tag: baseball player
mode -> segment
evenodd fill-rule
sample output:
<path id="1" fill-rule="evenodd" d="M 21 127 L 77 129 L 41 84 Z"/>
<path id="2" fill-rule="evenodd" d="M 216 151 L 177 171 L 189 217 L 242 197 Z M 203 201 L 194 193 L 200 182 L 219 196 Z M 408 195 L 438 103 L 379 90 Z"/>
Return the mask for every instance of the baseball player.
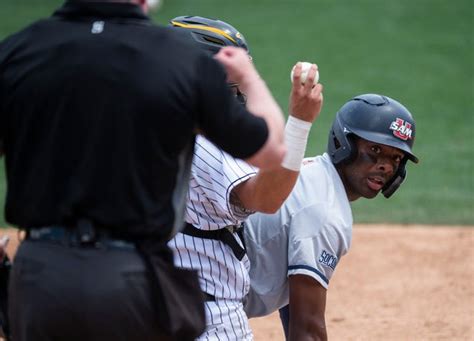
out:
<path id="1" fill-rule="evenodd" d="M 218 148 L 201 135 L 196 141 L 187 201 L 186 220 L 187 224 L 183 233 L 178 233 L 169 244 L 174 251 L 176 265 L 197 270 L 201 287 L 206 296 L 206 312 L 207 328 L 200 340 L 249 340 L 253 338 L 243 306 L 243 298 L 247 295 L 250 283 L 248 273 L 250 264 L 241 240 L 240 223 L 254 211 L 275 212 L 286 198 L 296 181 L 303 156 L 307 137 L 312 123 L 320 113 L 322 103 L 321 84 L 311 87 L 318 68 L 313 64 L 305 86 L 300 84 L 301 64 L 297 63 L 291 96 L 290 113 L 286 128 L 285 137 L 288 150 L 282 167 L 271 171 L 260 172 L 241 160 L 233 158 Z M 248 49 L 245 39 L 235 28 L 225 22 L 199 17 L 178 17 L 171 21 L 172 25 L 182 29 L 203 48 L 215 53 L 223 46 L 232 45 Z M 235 90 L 236 95 L 243 100 L 245 96 L 252 96 L 251 92 L 241 95 L 237 85 L 230 78 L 229 83 Z"/>
<path id="2" fill-rule="evenodd" d="M 350 203 L 362 197 L 372 199 L 380 192 L 388 199 L 405 179 L 407 161 L 419 162 L 412 152 L 415 135 L 415 123 L 409 111 L 398 102 L 388 97 L 374 94 L 365 94 L 353 98 L 338 111 L 329 134 L 327 152 L 320 156 L 306 160 L 294 189 L 279 211 L 274 214 L 254 214 L 245 222 L 244 239 L 251 265 L 251 289 L 246 301 L 245 309 L 249 317 L 264 316 L 289 304 L 280 314 L 285 328 L 285 334 L 292 340 L 326 339 L 325 315 L 326 295 L 330 280 L 341 257 L 346 254 L 350 246 L 353 220 Z"/>

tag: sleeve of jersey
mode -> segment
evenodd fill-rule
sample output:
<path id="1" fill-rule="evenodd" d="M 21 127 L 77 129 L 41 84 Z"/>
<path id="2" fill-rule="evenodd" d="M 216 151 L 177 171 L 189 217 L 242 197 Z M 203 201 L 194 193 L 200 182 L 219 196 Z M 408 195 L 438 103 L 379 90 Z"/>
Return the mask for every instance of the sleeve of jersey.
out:
<path id="1" fill-rule="evenodd" d="M 243 160 L 234 158 L 227 153 L 223 153 L 223 170 L 227 181 L 226 194 L 226 201 L 228 210 L 235 220 L 241 221 L 245 219 L 254 212 L 247 209 L 241 206 L 231 203 L 231 193 L 234 188 L 257 174 L 258 170 L 257 168 L 250 165 Z"/>
<path id="2" fill-rule="evenodd" d="M 327 289 L 331 278 L 340 259 L 347 251 L 347 245 L 344 234 L 334 224 L 330 224 L 326 218 L 328 214 L 326 205 L 314 205 L 305 208 L 295 214 L 290 221 L 288 255 L 288 276 L 297 274 L 310 276 L 320 283 L 323 287 Z"/>
<path id="3" fill-rule="evenodd" d="M 244 181 L 255 175 L 258 170 L 240 159 L 235 159 L 215 146 L 213 143 L 201 136 L 199 136 L 196 141 L 193 163 L 191 185 L 196 182 L 202 192 L 201 200 L 205 197 L 213 206 L 212 212 L 216 212 L 219 217 L 227 217 L 229 223 L 240 221 L 248 216 L 252 212 L 240 211 L 230 204 L 230 194 L 233 188 Z"/>
<path id="4" fill-rule="evenodd" d="M 264 119 L 255 116 L 248 112 L 244 105 L 238 103 L 234 95 L 231 91 L 225 80 L 226 76 L 223 67 L 214 60 L 208 57 L 204 56 L 200 58 L 198 90 L 199 94 L 198 98 L 199 102 L 198 126 L 206 137 L 222 149 L 234 157 L 244 159 L 251 157 L 263 146 L 267 139 L 268 135 L 268 128 Z"/>

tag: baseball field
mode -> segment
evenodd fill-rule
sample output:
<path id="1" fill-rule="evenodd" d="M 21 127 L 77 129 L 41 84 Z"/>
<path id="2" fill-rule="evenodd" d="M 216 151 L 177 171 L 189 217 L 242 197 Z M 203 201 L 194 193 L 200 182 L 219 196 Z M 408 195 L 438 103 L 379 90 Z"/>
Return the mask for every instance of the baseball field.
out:
<path id="1" fill-rule="evenodd" d="M 377 225 L 355 225 L 353 243 L 350 253 L 342 259 L 332 280 L 328 292 L 326 320 L 330 340 L 362 340 L 366 341 L 393 340 L 474 340 L 474 252 L 473 248 L 474 236 L 474 229 L 458 226 L 444 226 L 428 227 L 424 225 Z M 284 337 L 277 312 L 269 316 L 250 320 L 256 341 L 283 341 Z M 17 231 L 12 229 L 2 231 L 11 235 L 11 242 L 8 248 L 8 254 L 12 257 L 18 244 Z"/>
<path id="2" fill-rule="evenodd" d="M 318 63 L 325 102 L 321 115 L 311 132 L 307 155 L 319 154 L 325 150 L 328 130 L 338 108 L 353 96 L 364 93 L 378 93 L 387 95 L 404 103 L 416 119 L 416 138 L 414 152 L 421 160 L 419 165 L 408 164 L 408 178 L 398 192 L 388 200 L 382 197 L 371 200 L 358 200 L 353 205 L 355 225 L 351 251 L 341 261 L 329 287 L 327 310 L 328 333 L 331 340 L 474 340 L 474 139 L 472 131 L 474 127 L 474 13 L 472 0 L 405 0 L 393 1 L 367 0 L 238 0 L 162 0 L 161 8 L 152 14 L 155 23 L 166 24 L 171 18 L 181 15 L 197 15 L 220 18 L 236 26 L 246 38 L 256 66 L 283 108 L 287 108 L 290 87 L 289 72 L 296 61 L 309 61 Z M 63 0 L 16 0 L 0 2 L 0 40 L 36 19 L 49 15 Z M 256 340 L 283 340 L 278 316 L 251 320 Z M 3 163 L 0 167 L 0 206 L 4 206 L 5 186 Z M 8 252 L 13 254 L 17 244 L 17 237 L 13 237 Z M 16 234 L 14 230 L 6 229 L 0 233 Z M 9 226 L 0 215 L 0 226 Z"/>

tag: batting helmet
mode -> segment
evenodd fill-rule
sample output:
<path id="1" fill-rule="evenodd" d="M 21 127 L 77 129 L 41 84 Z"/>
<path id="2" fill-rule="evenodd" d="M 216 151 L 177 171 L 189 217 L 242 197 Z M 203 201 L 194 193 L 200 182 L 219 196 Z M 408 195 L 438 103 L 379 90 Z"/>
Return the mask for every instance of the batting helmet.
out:
<path id="1" fill-rule="evenodd" d="M 412 149 L 415 138 L 415 122 L 409 111 L 400 103 L 386 96 L 374 94 L 364 94 L 353 98 L 345 104 L 337 113 L 329 134 L 327 150 L 334 165 L 351 162 L 357 155 L 356 145 L 352 136 L 354 135 L 369 141 L 394 147 L 404 152 L 405 156 L 400 164 L 396 174 L 382 189 L 383 195 L 388 198 L 393 194 L 406 177 L 406 163 L 408 159 L 418 164 L 418 158 L 413 154 Z"/>
<path id="2" fill-rule="evenodd" d="M 195 41 L 200 44 L 202 48 L 209 51 L 213 54 L 217 53 L 223 46 L 232 46 L 244 48 L 248 52 L 250 51 L 244 37 L 235 27 L 225 22 L 220 20 L 196 16 L 180 16 L 171 20 L 170 24 L 175 27 L 179 27 L 190 30 Z"/>

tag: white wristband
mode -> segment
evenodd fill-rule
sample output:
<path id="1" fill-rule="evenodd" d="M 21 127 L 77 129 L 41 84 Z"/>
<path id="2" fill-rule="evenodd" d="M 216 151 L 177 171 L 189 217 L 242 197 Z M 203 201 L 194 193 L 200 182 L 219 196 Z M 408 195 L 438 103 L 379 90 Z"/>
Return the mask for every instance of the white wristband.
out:
<path id="1" fill-rule="evenodd" d="M 312 123 L 296 118 L 290 115 L 288 118 L 285 128 L 285 141 L 287 148 L 287 152 L 284 159 L 282 163 L 282 167 L 295 171 L 299 171 L 301 166 L 302 161 L 304 157 L 308 137 L 309 133 Z"/>

